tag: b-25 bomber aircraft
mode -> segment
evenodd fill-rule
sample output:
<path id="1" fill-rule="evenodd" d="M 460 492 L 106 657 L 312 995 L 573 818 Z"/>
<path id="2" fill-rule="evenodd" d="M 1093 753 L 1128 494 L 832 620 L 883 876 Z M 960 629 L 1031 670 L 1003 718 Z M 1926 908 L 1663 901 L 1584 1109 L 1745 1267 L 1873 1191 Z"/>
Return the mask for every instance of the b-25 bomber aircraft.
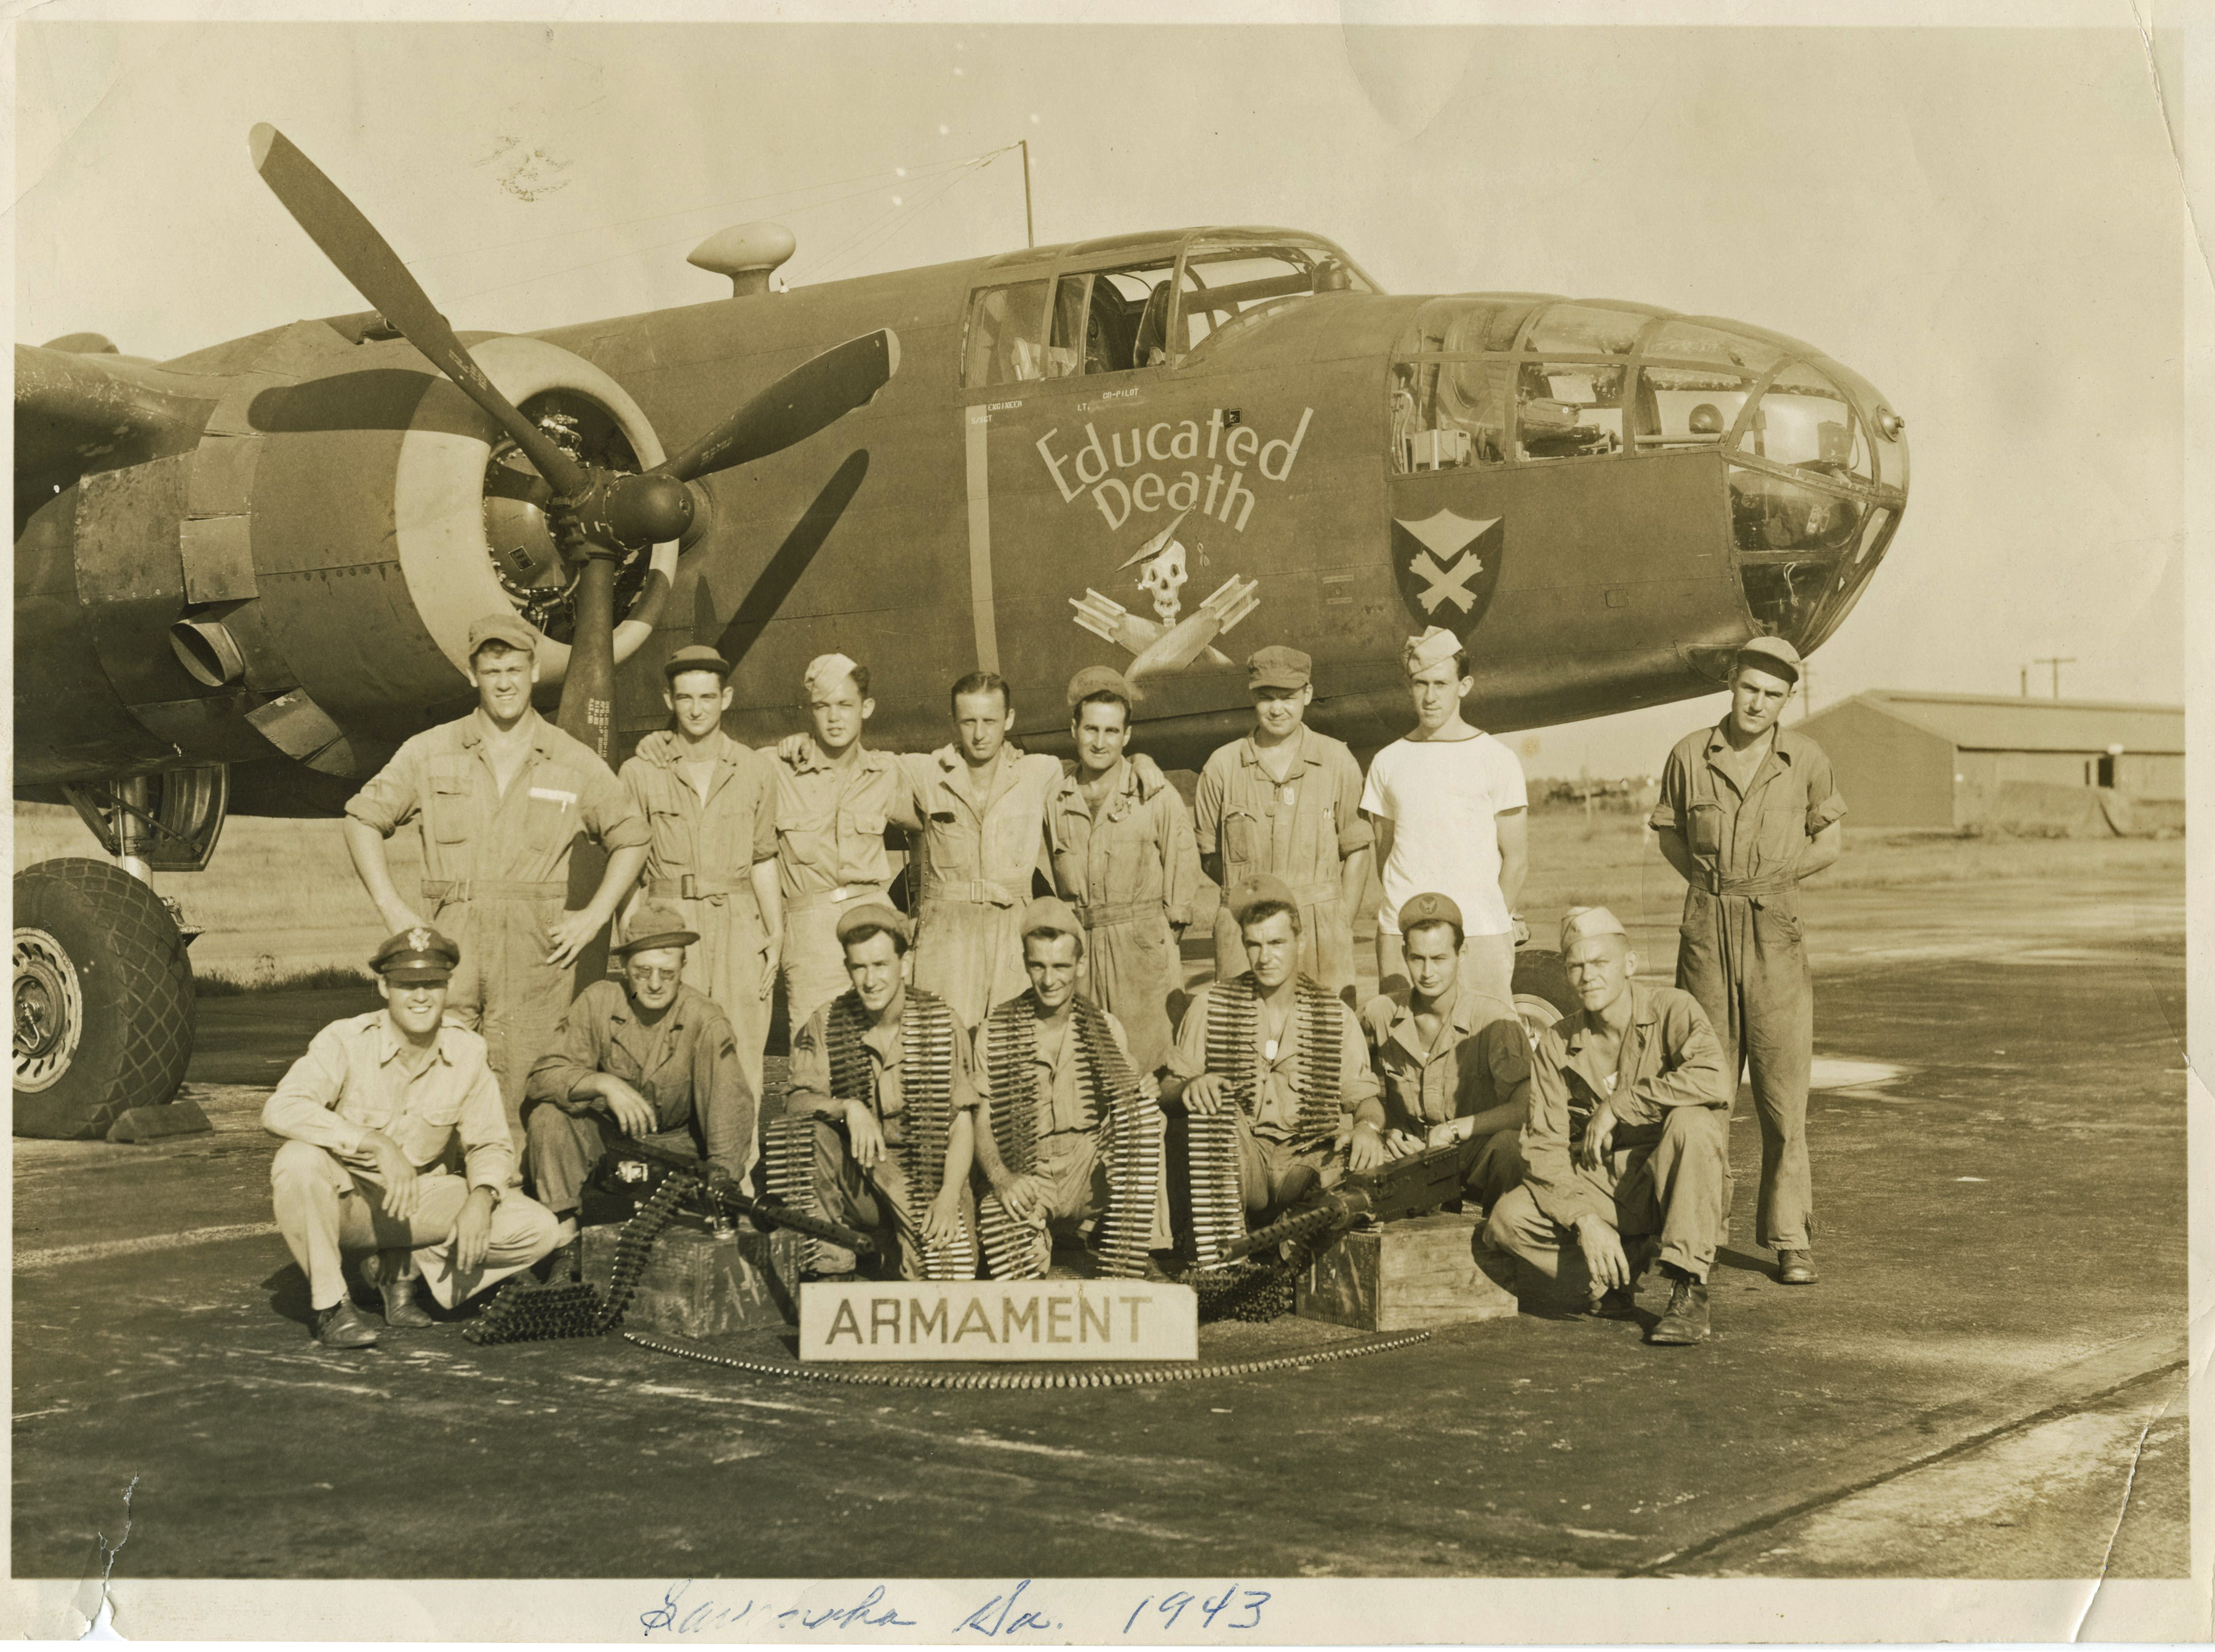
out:
<path id="1" fill-rule="evenodd" d="M 16 796 L 73 803 L 120 865 L 58 860 L 18 875 L 14 944 L 16 1132 L 79 1136 L 175 1094 L 192 1048 L 192 989 L 183 936 L 144 875 L 206 866 L 227 814 L 329 815 L 414 732 L 468 709 L 467 627 L 504 604 L 537 629 L 547 706 L 613 761 L 662 719 L 659 668 L 674 648 L 707 641 L 737 664 L 731 733 L 759 742 L 788 732 L 804 663 L 835 648 L 871 665 L 877 741 L 912 747 L 942 740 L 946 685 L 979 667 L 1006 676 L 1026 745 L 1065 744 L 1062 685 L 1082 665 L 1116 665 L 1138 690 L 1138 742 L 1166 767 L 1195 767 L 1251 716 L 1238 655 L 1287 641 L 1315 657 L 1314 724 L 1368 753 L 1405 730 L 1401 642 L 1431 623 L 1463 636 L 1475 662 L 1476 720 L 1500 733 L 1709 693 L 1738 642 L 1769 632 L 1812 652 L 1853 607 L 1899 526 L 1908 486 L 1903 421 L 1866 380 L 1806 345 L 1756 327 L 1634 304 L 1526 293 L 1390 296 L 1330 240 L 1288 228 L 1199 228 L 1070 243 L 780 292 L 770 279 L 794 244 L 777 225 L 738 225 L 703 242 L 690 261 L 732 280 L 724 299 L 522 335 L 456 335 L 370 222 L 287 139 L 265 126 L 252 135 L 256 169 L 375 310 L 290 324 L 155 365 L 88 334 L 16 349 Z"/>

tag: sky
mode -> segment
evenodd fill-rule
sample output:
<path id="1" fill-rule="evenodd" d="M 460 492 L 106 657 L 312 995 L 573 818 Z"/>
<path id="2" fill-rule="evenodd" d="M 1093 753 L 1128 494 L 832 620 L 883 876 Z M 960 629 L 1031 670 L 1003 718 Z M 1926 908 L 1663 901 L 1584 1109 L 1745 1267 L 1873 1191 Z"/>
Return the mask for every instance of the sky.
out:
<path id="1" fill-rule="evenodd" d="M 247 130 L 273 121 L 353 196 L 460 328 L 521 331 L 720 297 L 727 288 L 683 255 L 723 224 L 770 217 L 795 230 L 795 285 L 978 255 L 1024 244 L 1021 158 L 960 164 L 1028 138 L 1040 243 L 1191 224 L 1280 222 L 1330 236 L 1392 292 L 1514 290 L 1626 298 L 1751 322 L 1807 340 L 1869 378 L 1909 421 L 1911 500 L 1883 570 L 1813 666 L 1815 709 L 1870 687 L 2016 694 L 2029 661 L 2060 654 L 2066 696 L 2177 703 L 2184 697 L 2184 234 L 2177 170 L 2143 41 L 2134 29 L 627 25 L 25 24 L 18 28 L 15 337 L 28 343 L 87 329 L 157 359 L 294 319 L 364 307 L 252 174 Z M 1515 737 L 1532 775 L 1648 773 L 1676 735 L 1720 711 L 1713 699 Z"/>

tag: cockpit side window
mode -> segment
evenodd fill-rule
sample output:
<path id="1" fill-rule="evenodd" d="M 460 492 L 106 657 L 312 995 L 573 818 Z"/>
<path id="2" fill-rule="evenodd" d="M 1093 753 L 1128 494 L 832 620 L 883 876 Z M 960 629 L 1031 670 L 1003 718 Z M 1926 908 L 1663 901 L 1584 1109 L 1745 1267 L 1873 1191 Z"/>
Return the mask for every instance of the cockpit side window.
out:
<path id="1" fill-rule="evenodd" d="M 1166 341 L 1174 261 L 1162 258 L 1120 267 L 1062 275 L 1053 298 L 1053 328 L 1047 345 L 1050 376 L 1115 372 L 1161 365 L 1167 359 Z"/>
<path id="2" fill-rule="evenodd" d="M 1320 243 L 1262 243 L 1199 241 L 1187 247 L 1178 304 L 1176 354 L 1189 352 L 1235 320 L 1274 313 L 1297 300 L 1322 293 L 1375 291 L 1373 284 L 1336 249 Z"/>
<path id="3" fill-rule="evenodd" d="M 962 384 L 970 387 L 1038 379 L 1046 376 L 1045 341 L 1049 282 L 1039 279 L 977 291 L 972 297 L 964 344 Z"/>

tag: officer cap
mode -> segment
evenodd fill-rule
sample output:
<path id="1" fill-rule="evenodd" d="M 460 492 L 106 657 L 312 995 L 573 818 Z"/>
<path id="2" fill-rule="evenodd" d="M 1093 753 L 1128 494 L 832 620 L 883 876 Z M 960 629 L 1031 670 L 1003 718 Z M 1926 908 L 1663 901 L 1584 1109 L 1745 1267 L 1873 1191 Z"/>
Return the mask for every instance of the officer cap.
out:
<path id="1" fill-rule="evenodd" d="M 1789 642 L 1779 637 L 1765 636 L 1752 638 L 1739 645 L 1733 663 L 1733 670 L 1739 666 L 1748 666 L 1781 678 L 1789 684 L 1798 684 L 1801 672 L 1801 656 Z"/>
<path id="2" fill-rule="evenodd" d="M 1083 928 L 1069 906 L 1058 898 L 1042 896 L 1031 900 L 1023 911 L 1018 933 L 1024 936 L 1040 930 L 1049 930 L 1056 934 L 1083 937 Z"/>
<path id="3" fill-rule="evenodd" d="M 538 636 L 523 618 L 512 610 L 504 610 L 482 617 L 470 625 L 468 636 L 469 654 L 471 660 L 488 642 L 499 641 L 521 651 L 535 654 Z"/>
<path id="4" fill-rule="evenodd" d="M 1408 638 L 1403 648 L 1403 666 L 1411 677 L 1440 661 L 1452 659 L 1462 648 L 1461 640 L 1451 630 L 1434 625 L 1418 636 Z"/>
<path id="5" fill-rule="evenodd" d="M 733 666 L 714 648 L 704 645 L 691 645 L 672 653 L 664 667 L 665 676 L 672 681 L 679 675 L 689 672 L 709 671 L 727 680 Z"/>
<path id="6" fill-rule="evenodd" d="M 1398 924 L 1402 936 L 1413 926 L 1424 924 L 1447 923 L 1462 929 L 1464 923 L 1463 913 L 1456 902 L 1442 894 L 1425 891 L 1414 896 L 1402 905 L 1397 915 Z"/>
<path id="7" fill-rule="evenodd" d="M 648 901 L 635 910 L 626 928 L 627 939 L 620 945 L 610 948 L 611 955 L 627 957 L 633 952 L 654 949 L 688 946 L 698 941 L 698 934 L 686 928 L 682 915 L 671 906 Z"/>
<path id="8" fill-rule="evenodd" d="M 1264 687 L 1297 689 L 1307 685 L 1310 680 L 1312 660 L 1307 654 L 1288 647 L 1271 646 L 1258 650 L 1247 660 L 1249 689 Z"/>
<path id="9" fill-rule="evenodd" d="M 1560 933 L 1560 950 L 1566 955 L 1578 940 L 1609 934 L 1628 936 L 1623 924 L 1611 910 L 1603 906 L 1570 907 L 1562 918 Z"/>
<path id="10" fill-rule="evenodd" d="M 912 933 L 907 919 L 890 906 L 880 902 L 868 902 L 852 908 L 841 914 L 834 926 L 837 937 L 842 947 L 853 933 L 864 929 L 880 929 L 898 936 L 905 942 L 911 942 Z"/>
<path id="11" fill-rule="evenodd" d="M 1073 709 L 1089 695 L 1103 692 L 1116 694 L 1127 703 L 1134 702 L 1137 697 L 1131 685 L 1122 674 L 1110 667 L 1095 666 L 1083 668 L 1073 676 L 1067 687 L 1067 703 Z"/>
<path id="12" fill-rule="evenodd" d="M 1238 922 L 1246 923 L 1249 911 L 1264 905 L 1281 905 L 1297 912 L 1299 903 L 1290 885 L 1279 877 L 1267 873 L 1257 875 L 1237 884 L 1225 894 L 1224 901 Z"/>
<path id="13" fill-rule="evenodd" d="M 389 981 L 398 983 L 443 983 L 450 978 L 459 961 L 460 948 L 455 942 L 427 925 L 417 925 L 394 934 L 380 945 L 371 960 L 371 968 Z"/>

